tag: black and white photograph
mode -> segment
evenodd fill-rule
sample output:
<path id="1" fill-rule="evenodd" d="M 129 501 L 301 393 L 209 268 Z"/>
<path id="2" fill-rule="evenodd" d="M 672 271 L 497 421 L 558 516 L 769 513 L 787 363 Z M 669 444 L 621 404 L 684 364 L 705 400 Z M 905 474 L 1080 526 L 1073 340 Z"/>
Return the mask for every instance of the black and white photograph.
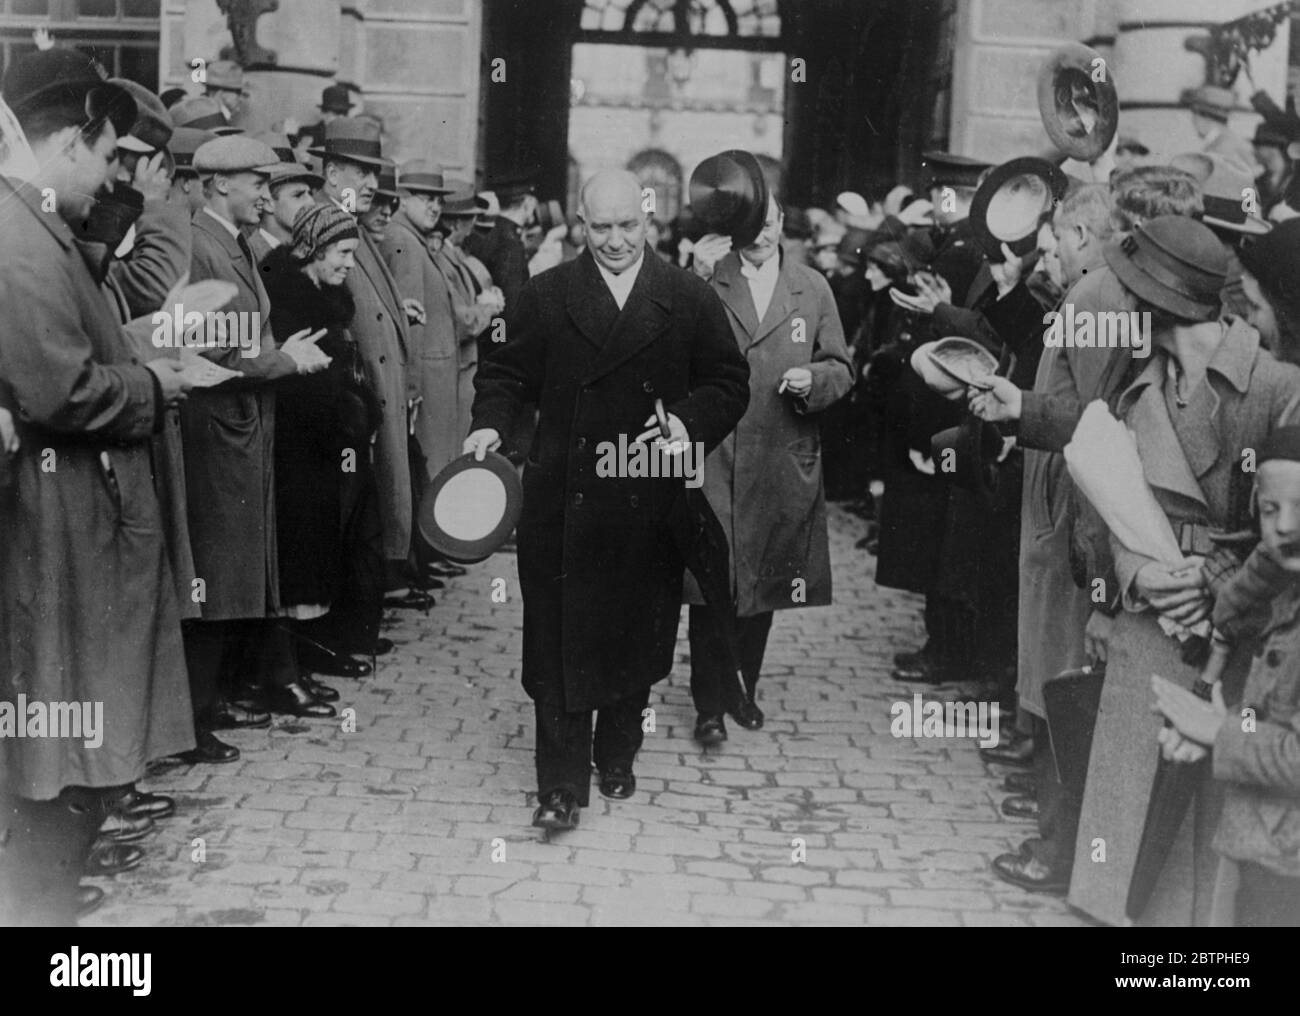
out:
<path id="1" fill-rule="evenodd" d="M 1265 983 L 1240 937 L 1169 939 L 1169 929 L 1300 927 L 1300 3 L 1257 0 L 0 0 L 0 929 L 77 930 L 29 975 L 41 986 L 149 991 L 149 945 L 171 928 L 1143 928 L 1141 941 L 1090 934 L 1100 988 L 1240 992 Z M 976 938 L 992 971 L 1011 959 L 988 934 Z M 109 963 L 114 931 L 146 965 Z"/>

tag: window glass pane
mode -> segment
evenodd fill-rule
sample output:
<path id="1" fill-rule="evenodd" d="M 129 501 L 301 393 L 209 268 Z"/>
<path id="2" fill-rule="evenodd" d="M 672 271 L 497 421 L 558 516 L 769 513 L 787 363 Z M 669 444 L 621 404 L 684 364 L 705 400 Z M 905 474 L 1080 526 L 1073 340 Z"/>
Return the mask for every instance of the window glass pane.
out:
<path id="1" fill-rule="evenodd" d="M 117 0 L 77 0 L 77 15 L 84 17 L 113 18 L 117 16 Z"/>
<path id="2" fill-rule="evenodd" d="M 159 85 L 159 54 L 157 49 L 131 46 L 123 46 L 120 50 L 120 75 L 155 91 Z"/>
<path id="3" fill-rule="evenodd" d="M 130 18 L 145 18 L 158 19 L 160 15 L 160 0 L 123 0 L 123 16 Z"/>
<path id="4" fill-rule="evenodd" d="M 14 15 L 23 16 L 48 16 L 49 12 L 50 0 L 11 0 L 10 8 Z"/>

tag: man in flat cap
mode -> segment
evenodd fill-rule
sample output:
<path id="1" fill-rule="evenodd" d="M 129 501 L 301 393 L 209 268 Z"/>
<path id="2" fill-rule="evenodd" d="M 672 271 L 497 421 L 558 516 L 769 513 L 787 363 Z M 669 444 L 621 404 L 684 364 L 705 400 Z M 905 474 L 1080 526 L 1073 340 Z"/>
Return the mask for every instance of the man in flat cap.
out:
<path id="1" fill-rule="evenodd" d="M 241 111 L 246 97 L 243 68 L 230 60 L 219 60 L 211 63 L 206 67 L 205 90 L 204 94 L 216 102 L 226 126 L 235 126 L 234 122 Z"/>
<path id="2" fill-rule="evenodd" d="M 684 493 L 682 475 L 649 477 L 633 469 L 601 472 L 596 463 L 613 445 L 656 442 L 656 400 L 662 400 L 671 440 L 700 453 L 711 451 L 735 427 L 749 401 L 748 367 L 730 332 L 723 304 L 705 282 L 646 251 L 646 222 L 638 179 L 627 171 L 605 171 L 587 181 L 580 200 L 590 246 L 582 256 L 537 275 L 526 284 L 513 311 L 507 306 L 508 339 L 478 370 L 472 430 L 463 447 L 481 457 L 501 444 L 501 437 L 524 403 L 539 403 L 538 443 L 523 473 L 523 503 L 517 540 L 524 609 L 523 684 L 535 704 L 538 806 L 532 824 L 547 830 L 572 829 L 588 800 L 595 757 L 603 796 L 622 800 L 636 792 L 633 764 L 643 738 L 642 717 L 652 686 L 671 670 L 685 567 L 668 519 Z M 670 458 L 661 437 L 650 452 Z"/>
<path id="3" fill-rule="evenodd" d="M 1219 154 L 1232 161 L 1236 162 L 1253 176 L 1260 170 L 1251 143 L 1234 132 L 1228 125 L 1230 115 L 1236 104 L 1236 97 L 1231 89 L 1210 85 L 1203 85 L 1197 88 L 1182 92 L 1181 101 L 1191 112 L 1193 127 L 1202 144 L 1202 151 Z"/>
<path id="4" fill-rule="evenodd" d="M 203 207 L 204 201 L 202 187 L 198 172 L 193 166 L 193 156 L 200 146 L 219 136 L 213 132 L 189 127 L 176 127 L 168 146 L 174 165 L 168 201 L 185 207 L 187 224 L 194 213 Z"/>
<path id="5" fill-rule="evenodd" d="M 31 701 L 105 703 L 99 741 L 66 737 L 0 738 L 0 841 L 0 924 L 74 923 L 80 874 L 108 874 L 140 864 L 143 854 L 134 848 L 108 843 L 90 854 L 94 834 L 125 787 L 144 777 L 146 762 L 194 746 L 178 617 L 162 519 L 151 473 L 149 436 L 161 425 L 165 408 L 183 397 L 190 386 L 178 363 L 162 357 L 140 362 L 110 311 L 103 290 L 77 246 L 72 227 L 88 220 L 96 195 L 113 189 L 118 140 L 135 121 L 135 105 L 125 91 L 104 82 L 83 53 L 53 49 L 27 55 L 8 66 L 1 90 L 32 150 L 35 167 L 30 179 L 0 178 L 5 227 L 0 232 L 0 306 L 13 309 L 0 332 L 0 403 L 16 431 L 7 464 L 8 488 L 0 505 L 0 695 L 12 709 L 20 689 Z M 43 194 L 55 196 L 55 210 L 44 208 Z"/>
<path id="6" fill-rule="evenodd" d="M 225 135 L 243 133 L 242 128 L 231 125 L 220 104 L 215 99 L 205 96 L 192 96 L 181 101 L 169 111 L 173 124 L 177 127 L 186 127 L 209 131 L 219 135 Z"/>
<path id="7" fill-rule="evenodd" d="M 202 619 L 186 622 L 186 647 L 199 743 L 191 761 L 220 762 L 236 760 L 239 751 L 217 739 L 213 730 L 269 723 L 267 715 L 233 705 L 249 660 L 267 686 L 268 701 L 275 709 L 301 716 L 332 716 L 301 687 L 287 634 L 270 620 L 279 608 L 278 563 L 273 493 L 275 380 L 323 368 L 328 361 L 306 333 L 276 338 L 270 330 L 270 303 L 243 231 L 259 225 L 261 204 L 270 199 L 266 182 L 278 163 L 274 151 L 263 143 L 241 135 L 211 140 L 196 151 L 193 163 L 202 181 L 205 204 L 193 217 L 192 281 L 217 279 L 235 284 L 238 293 L 226 307 L 225 337 L 208 335 L 214 345 L 200 354 L 244 377 L 196 393 L 182 412 L 191 539 L 196 575 L 203 580 Z"/>
<path id="8" fill-rule="evenodd" d="M 315 203 L 315 192 L 323 182 L 323 177 L 294 160 L 288 137 L 283 134 L 265 134 L 258 137 L 275 151 L 280 160 L 271 170 L 268 176 L 268 186 L 271 199 L 262 210 L 260 227 L 247 238 L 259 265 L 271 250 L 291 240 L 294 221 L 300 210 Z"/>

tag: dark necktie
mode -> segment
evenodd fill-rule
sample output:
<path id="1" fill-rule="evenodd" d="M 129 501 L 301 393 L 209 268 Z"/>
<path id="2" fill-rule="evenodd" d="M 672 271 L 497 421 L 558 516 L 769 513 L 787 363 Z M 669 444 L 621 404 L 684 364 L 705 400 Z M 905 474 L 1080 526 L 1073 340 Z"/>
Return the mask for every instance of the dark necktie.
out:
<path id="1" fill-rule="evenodd" d="M 237 243 L 248 264 L 249 268 L 253 271 L 254 277 L 256 277 L 256 263 L 251 248 L 242 232 L 237 234 Z"/>

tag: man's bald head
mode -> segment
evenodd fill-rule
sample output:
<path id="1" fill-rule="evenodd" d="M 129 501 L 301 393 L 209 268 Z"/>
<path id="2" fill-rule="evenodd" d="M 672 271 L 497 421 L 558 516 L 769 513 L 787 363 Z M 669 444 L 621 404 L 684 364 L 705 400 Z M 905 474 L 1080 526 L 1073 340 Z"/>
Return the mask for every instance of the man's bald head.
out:
<path id="1" fill-rule="evenodd" d="M 585 226 L 588 246 L 597 262 L 611 272 L 618 274 L 635 264 L 644 251 L 648 214 L 642 206 L 642 191 L 640 183 L 632 173 L 624 170 L 606 170 L 593 175 L 582 188 L 580 199 L 580 214 Z"/>

